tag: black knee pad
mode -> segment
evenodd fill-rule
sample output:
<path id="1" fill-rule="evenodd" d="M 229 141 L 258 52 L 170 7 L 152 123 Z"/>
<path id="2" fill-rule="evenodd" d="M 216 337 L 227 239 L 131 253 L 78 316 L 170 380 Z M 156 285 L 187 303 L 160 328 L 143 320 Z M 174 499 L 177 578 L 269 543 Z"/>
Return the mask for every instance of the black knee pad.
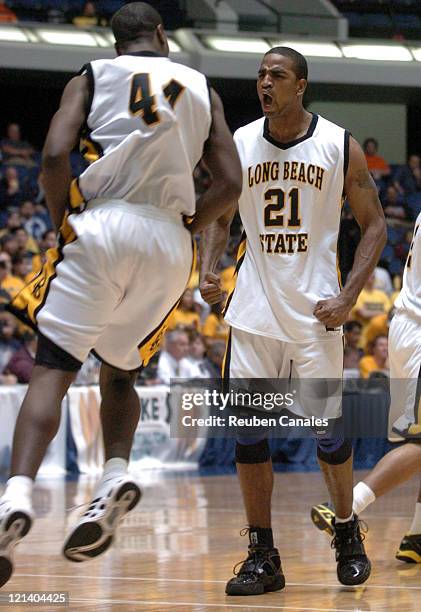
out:
<path id="1" fill-rule="evenodd" d="M 317 442 L 317 455 L 319 459 L 330 465 L 340 465 L 348 460 L 352 453 L 352 445 L 350 440 L 340 437 L 335 438 L 319 439 Z"/>
<path id="2" fill-rule="evenodd" d="M 249 464 L 266 463 L 270 458 L 270 448 L 267 438 L 256 441 L 256 439 L 248 438 L 241 438 L 241 442 L 237 440 L 235 452 L 235 459 L 236 463 Z"/>

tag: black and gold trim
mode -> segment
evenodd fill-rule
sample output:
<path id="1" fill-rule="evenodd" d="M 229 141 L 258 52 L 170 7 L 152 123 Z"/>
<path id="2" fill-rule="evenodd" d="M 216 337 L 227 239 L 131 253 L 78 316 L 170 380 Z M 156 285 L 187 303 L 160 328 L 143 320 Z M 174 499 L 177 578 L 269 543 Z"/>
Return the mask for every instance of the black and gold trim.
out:
<path id="1" fill-rule="evenodd" d="M 263 137 L 270 143 L 280 149 L 286 150 L 295 146 L 299 144 L 312 137 L 316 128 L 318 121 L 318 115 L 312 113 L 312 119 L 306 134 L 299 138 L 285 143 L 280 142 L 275 139 L 270 135 L 269 126 L 269 120 L 266 118 L 264 122 Z"/>
<path id="2" fill-rule="evenodd" d="M 46 261 L 39 272 L 36 275 L 14 298 L 6 308 L 25 324 L 37 331 L 37 316 L 45 304 L 47 299 L 52 281 L 56 278 L 57 274 L 56 270 L 58 265 L 64 258 L 63 250 L 65 246 L 75 241 L 78 237 L 68 222 L 68 215 L 66 214 L 60 230 L 58 244 L 56 248 L 49 249 L 46 254 Z"/>
<path id="3" fill-rule="evenodd" d="M 91 134 L 91 130 L 87 129 L 82 135 L 80 141 L 79 149 L 82 156 L 84 157 L 85 161 L 91 164 L 99 159 L 104 156 L 104 152 L 100 144 L 92 139 Z"/>
<path id="4" fill-rule="evenodd" d="M 408 430 L 408 434 L 418 436 L 416 437 L 421 437 L 421 365 L 418 374 L 417 385 L 415 397 L 414 408 L 413 412 L 414 416 L 414 423 L 409 426 Z"/>
<path id="5" fill-rule="evenodd" d="M 233 275 L 236 281 L 238 273 L 243 262 L 245 257 L 246 251 L 246 245 L 247 239 L 245 231 L 243 229 L 237 249 L 237 261 L 235 269 Z M 235 289 L 235 285 L 233 289 L 229 294 L 223 311 L 223 315 L 226 315 L 233 296 Z"/>
<path id="6" fill-rule="evenodd" d="M 349 165 L 350 147 L 350 139 L 351 135 L 350 131 L 346 130 L 345 129 L 344 136 L 344 164 L 343 168 L 344 170 L 344 180 L 345 180 L 347 173 Z"/>
<path id="7" fill-rule="evenodd" d="M 222 365 L 222 390 L 225 394 L 229 392 L 230 370 L 231 355 L 232 337 L 232 327 L 230 327 L 229 333 L 227 341 L 226 348 Z"/>
<path id="8" fill-rule="evenodd" d="M 164 318 L 138 346 L 140 357 L 142 367 L 146 367 L 150 360 L 160 347 L 164 336 L 168 327 L 170 318 L 176 308 L 179 305 L 182 295 L 181 295 Z M 192 238 L 192 251 L 193 255 L 189 278 L 189 282 L 192 275 L 196 268 L 197 254 L 197 249 L 196 244 Z"/>

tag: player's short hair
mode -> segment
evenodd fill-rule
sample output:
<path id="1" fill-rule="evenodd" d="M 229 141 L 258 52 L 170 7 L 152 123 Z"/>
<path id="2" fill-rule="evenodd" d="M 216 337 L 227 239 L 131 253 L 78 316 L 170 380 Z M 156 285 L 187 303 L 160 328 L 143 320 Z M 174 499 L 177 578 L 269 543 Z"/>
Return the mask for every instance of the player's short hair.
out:
<path id="1" fill-rule="evenodd" d="M 276 54 L 281 55 L 290 59 L 293 63 L 294 69 L 297 79 L 308 79 L 308 66 L 306 58 L 300 53 L 294 49 L 287 47 L 281 46 L 277 46 L 270 49 L 265 55 L 272 54 Z"/>
<path id="2" fill-rule="evenodd" d="M 111 22 L 111 26 L 117 45 L 124 45 L 139 39 L 152 36 L 158 26 L 163 23 L 160 14 L 150 5 L 144 2 L 132 2 L 121 7 L 113 16 Z"/>

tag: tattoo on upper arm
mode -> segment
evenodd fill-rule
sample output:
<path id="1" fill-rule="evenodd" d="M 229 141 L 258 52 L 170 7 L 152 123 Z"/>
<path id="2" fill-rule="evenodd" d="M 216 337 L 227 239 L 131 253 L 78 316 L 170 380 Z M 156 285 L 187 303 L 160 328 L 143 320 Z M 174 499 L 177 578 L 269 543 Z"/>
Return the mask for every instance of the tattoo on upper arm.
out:
<path id="1" fill-rule="evenodd" d="M 359 187 L 363 189 L 375 189 L 375 185 L 371 175 L 368 169 L 362 169 L 357 171 L 356 176 L 356 182 L 358 186 Z"/>

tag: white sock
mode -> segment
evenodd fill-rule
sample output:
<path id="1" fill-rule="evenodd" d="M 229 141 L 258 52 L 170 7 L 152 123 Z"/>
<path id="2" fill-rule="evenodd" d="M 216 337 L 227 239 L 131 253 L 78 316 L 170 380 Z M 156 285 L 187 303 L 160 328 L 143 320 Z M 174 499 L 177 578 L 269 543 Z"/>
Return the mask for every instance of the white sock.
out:
<path id="1" fill-rule="evenodd" d="M 29 476 L 17 475 L 8 479 L 3 497 L 3 498 L 11 500 L 18 504 L 22 504 L 29 507 L 32 507 L 32 493 L 34 482 Z"/>
<path id="2" fill-rule="evenodd" d="M 368 485 L 361 481 L 354 487 L 353 492 L 353 511 L 358 515 L 368 507 L 372 503 L 375 501 L 376 497 L 374 493 Z"/>
<path id="3" fill-rule="evenodd" d="M 411 534 L 421 534 L 421 502 L 417 502 L 415 507 L 415 511 L 412 523 L 408 533 Z"/>
<path id="4" fill-rule="evenodd" d="M 337 524 L 344 523 L 348 522 L 352 520 L 354 515 L 354 512 L 351 512 L 350 516 L 346 518 L 340 518 L 336 516 L 335 519 L 335 523 Z"/>
<path id="5" fill-rule="evenodd" d="M 103 473 L 100 480 L 96 485 L 95 490 L 94 497 L 100 497 L 104 495 L 108 492 L 110 486 L 109 481 L 113 478 L 123 476 L 127 473 L 128 465 L 128 461 L 122 458 L 116 457 L 110 459 L 105 463 Z"/>

